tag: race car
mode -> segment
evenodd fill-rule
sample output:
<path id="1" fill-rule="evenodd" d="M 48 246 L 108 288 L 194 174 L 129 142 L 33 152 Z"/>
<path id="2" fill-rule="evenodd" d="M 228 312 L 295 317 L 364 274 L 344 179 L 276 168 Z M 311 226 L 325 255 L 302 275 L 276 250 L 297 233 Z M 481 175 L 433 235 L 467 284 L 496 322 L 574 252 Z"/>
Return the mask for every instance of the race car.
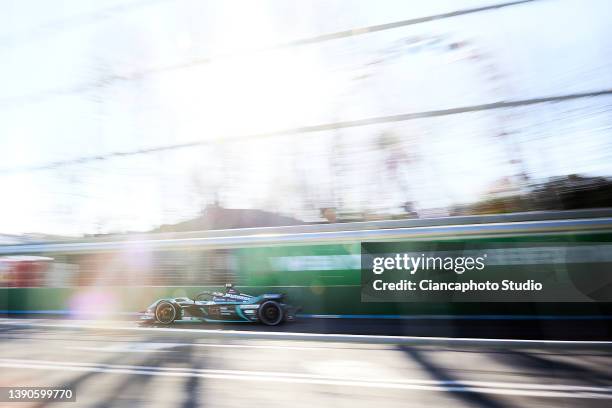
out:
<path id="1" fill-rule="evenodd" d="M 234 288 L 232 284 L 226 284 L 226 293 L 216 292 L 201 292 L 192 299 L 183 297 L 159 299 L 152 304 L 141 314 L 140 319 L 142 323 L 169 325 L 176 321 L 219 322 L 257 322 L 272 326 L 278 325 L 285 321 L 291 321 L 295 319 L 296 308 L 285 303 L 285 294 L 266 294 L 255 296 L 242 293 Z"/>

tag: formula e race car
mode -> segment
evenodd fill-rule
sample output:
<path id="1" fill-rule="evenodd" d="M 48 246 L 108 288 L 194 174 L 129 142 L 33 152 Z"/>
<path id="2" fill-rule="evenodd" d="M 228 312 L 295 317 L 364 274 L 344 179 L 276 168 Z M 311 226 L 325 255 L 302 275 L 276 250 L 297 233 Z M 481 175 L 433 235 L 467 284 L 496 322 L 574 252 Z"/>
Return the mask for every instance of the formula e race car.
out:
<path id="1" fill-rule="evenodd" d="M 226 293 L 216 292 L 201 292 L 192 299 L 186 298 L 167 298 L 157 300 L 141 313 L 140 319 L 142 323 L 167 325 L 177 321 L 216 322 L 260 322 L 266 325 L 274 326 L 286 321 L 291 321 L 295 319 L 296 308 L 284 303 L 285 294 L 265 294 L 258 296 L 253 296 L 241 293 L 230 284 L 226 284 Z"/>

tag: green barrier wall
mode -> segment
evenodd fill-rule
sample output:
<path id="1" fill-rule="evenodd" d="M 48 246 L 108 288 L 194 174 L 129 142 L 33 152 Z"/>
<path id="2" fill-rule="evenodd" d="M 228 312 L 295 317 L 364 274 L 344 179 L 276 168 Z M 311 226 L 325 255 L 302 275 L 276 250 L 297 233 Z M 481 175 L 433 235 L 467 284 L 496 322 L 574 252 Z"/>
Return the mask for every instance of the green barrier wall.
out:
<path id="1" fill-rule="evenodd" d="M 458 314 L 551 315 L 594 315 L 611 314 L 611 303 L 513 303 L 479 303 L 475 304 L 457 303 L 362 303 L 360 292 L 360 272 L 358 265 L 361 244 L 355 242 L 336 244 L 275 246 L 232 249 L 239 278 L 236 284 L 243 291 L 250 294 L 273 293 L 287 293 L 290 303 L 302 307 L 303 314 L 381 315 Z M 73 310 L 85 312 L 116 313 L 135 312 L 143 310 L 156 299 L 164 297 L 192 296 L 203 290 L 220 290 L 220 287 L 115 287 L 102 287 L 52 288 L 0 288 L 0 310 L 12 312 L 21 311 L 36 311 Z M 498 238 L 465 238 L 461 240 L 444 240 L 444 242 L 469 242 L 472 247 L 481 242 L 514 242 L 527 247 L 533 242 L 548 242 L 570 245 L 578 243 L 612 243 L 612 233 L 575 234 L 564 234 Z M 436 240 L 429 243 L 435 247 Z"/>

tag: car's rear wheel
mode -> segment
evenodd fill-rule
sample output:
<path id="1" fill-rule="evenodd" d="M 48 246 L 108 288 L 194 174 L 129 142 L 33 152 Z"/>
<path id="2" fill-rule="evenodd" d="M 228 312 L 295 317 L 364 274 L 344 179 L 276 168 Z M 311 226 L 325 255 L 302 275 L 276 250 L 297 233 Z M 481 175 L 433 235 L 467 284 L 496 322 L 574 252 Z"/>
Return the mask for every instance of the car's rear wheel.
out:
<path id="1" fill-rule="evenodd" d="M 259 318 L 262 323 L 270 326 L 274 326 L 280 324 L 283 320 L 284 315 L 281 306 L 277 302 L 273 301 L 267 301 L 260 305 L 259 312 Z"/>
<path id="2" fill-rule="evenodd" d="M 177 313 L 175 308 L 172 304 L 168 302 L 163 301 L 158 303 L 155 310 L 155 316 L 158 323 L 165 324 L 171 324 L 176 318 Z"/>

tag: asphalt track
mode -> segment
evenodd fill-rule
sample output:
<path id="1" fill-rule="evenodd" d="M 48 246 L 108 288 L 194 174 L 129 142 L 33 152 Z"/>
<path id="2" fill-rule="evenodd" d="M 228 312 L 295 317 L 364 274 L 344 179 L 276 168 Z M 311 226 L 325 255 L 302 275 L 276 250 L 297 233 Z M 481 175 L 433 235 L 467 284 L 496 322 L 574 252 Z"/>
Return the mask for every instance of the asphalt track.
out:
<path id="1" fill-rule="evenodd" d="M 386 406 L 501 407 L 610 407 L 612 402 L 612 342 L 557 342 L 545 340 L 518 343 L 498 338 L 493 342 L 472 338 L 457 339 L 427 338 L 418 343 L 401 343 L 401 337 L 312 333 L 301 334 L 289 330 L 304 328 L 297 323 L 275 331 L 263 331 L 261 326 L 220 327 L 195 325 L 177 325 L 159 330 L 139 327 L 132 322 L 0 319 L 0 385 L 5 386 L 62 386 L 76 389 L 77 403 L 34 402 L 4 405 L 8 406 L 125 407 L 233 407 L 256 406 L 324 407 L 333 406 L 369 407 L 382 404 Z M 385 342 L 367 341 L 381 337 Z"/>
<path id="2" fill-rule="evenodd" d="M 356 319 L 334 318 L 301 318 L 294 322 L 266 329 L 275 332 L 291 332 L 333 334 L 409 336 L 463 338 L 524 339 L 553 340 L 612 340 L 612 319 L 579 319 L 563 318 L 553 319 L 479 318 L 475 319 L 435 318 L 391 319 Z M 176 323 L 174 327 L 252 331 L 262 330 L 262 326 L 247 324 L 210 324 Z"/>
<path id="3" fill-rule="evenodd" d="M 585 316 L 497 316 L 493 315 L 467 316 L 406 316 L 402 319 L 392 318 L 349 318 L 331 315 L 314 315 L 318 317 L 299 317 L 296 321 L 278 326 L 265 328 L 271 332 L 294 332 L 309 333 L 401 336 L 488 338 L 555 340 L 612 340 L 612 316 L 599 315 Z M 262 326 L 245 323 L 224 323 L 220 324 L 206 323 L 180 322 L 171 326 L 181 328 L 256 331 L 262 330 Z M 0 318 L 35 319 L 39 321 L 51 319 L 55 321 L 70 321 L 66 314 L 54 314 L 50 313 L 40 314 L 0 314 Z M 114 320 L 137 323 L 139 319 L 133 314 L 112 316 Z M 96 316 L 86 316 L 85 319 L 96 319 Z"/>

